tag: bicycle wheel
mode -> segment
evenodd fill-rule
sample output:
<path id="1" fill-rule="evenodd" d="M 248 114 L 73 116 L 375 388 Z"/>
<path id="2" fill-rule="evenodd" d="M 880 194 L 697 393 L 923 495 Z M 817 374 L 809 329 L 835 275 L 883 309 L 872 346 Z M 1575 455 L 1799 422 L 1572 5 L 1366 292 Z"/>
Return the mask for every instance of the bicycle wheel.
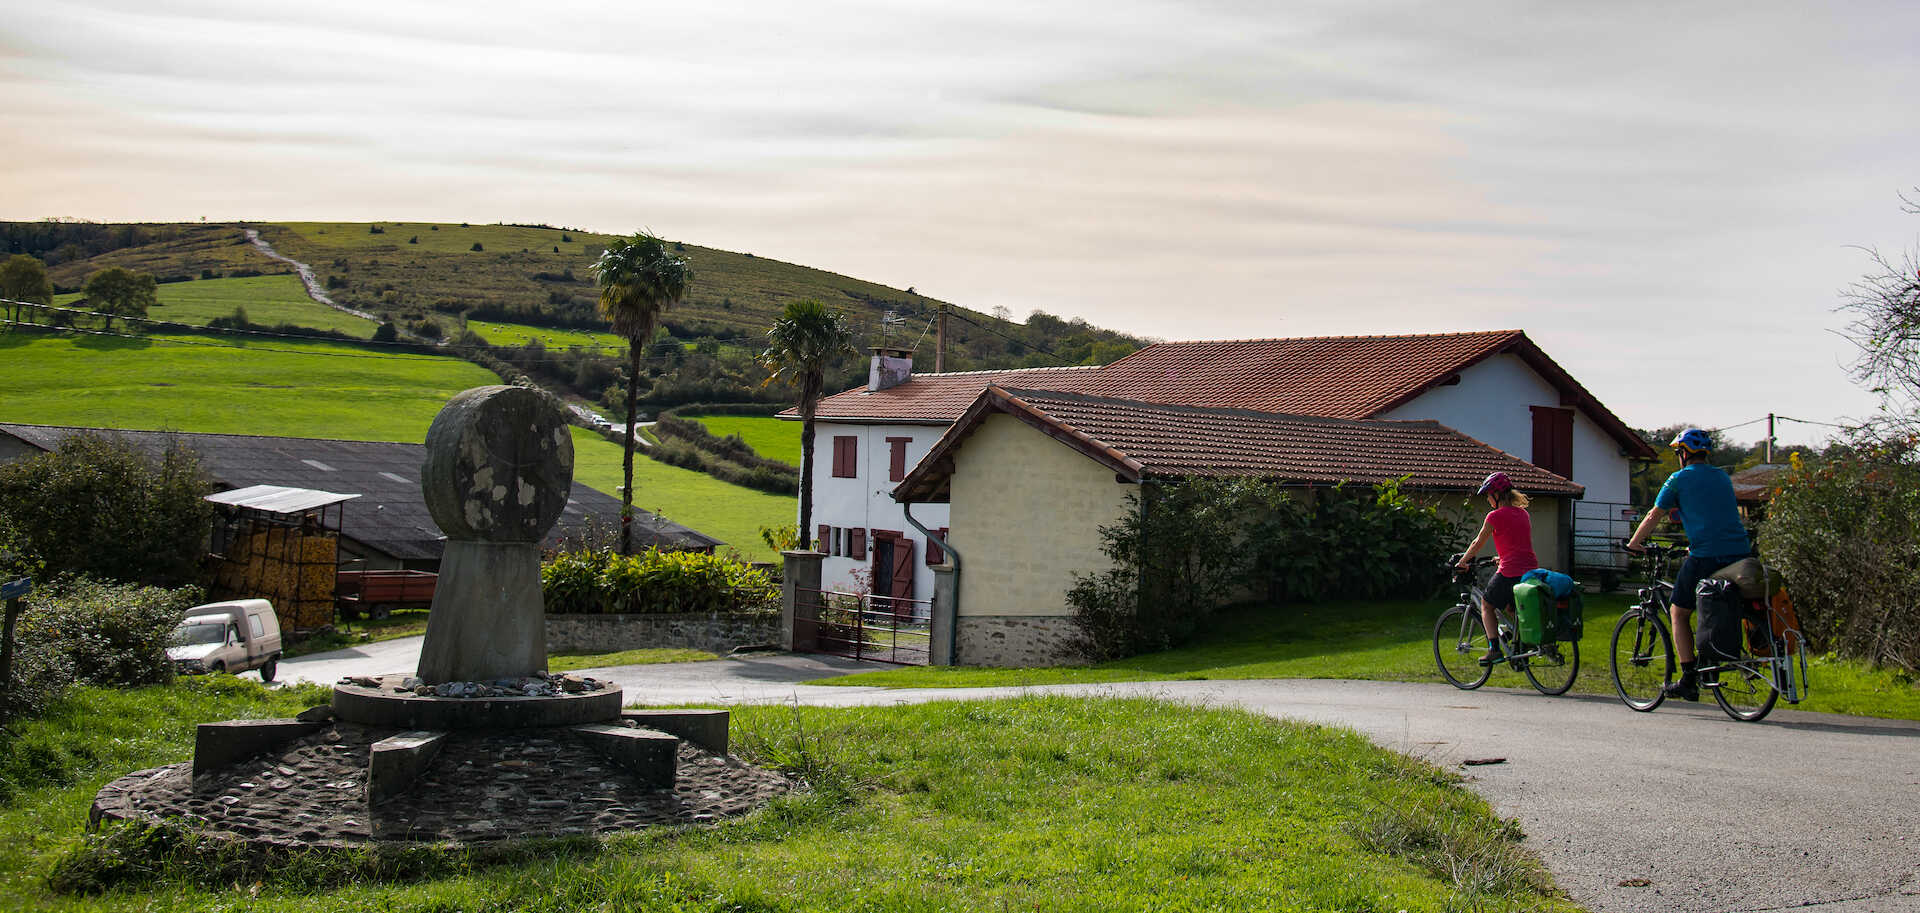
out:
<path id="1" fill-rule="evenodd" d="M 1577 641 L 1565 641 L 1540 646 L 1538 655 L 1528 658 L 1523 668 L 1524 674 L 1534 687 L 1543 694 L 1553 696 L 1564 694 L 1571 688 L 1577 676 L 1580 662 L 1579 646 Z"/>
<path id="2" fill-rule="evenodd" d="M 1616 624 L 1611 640 L 1610 651 L 1611 675 L 1618 694 L 1625 704 L 1636 711 L 1647 712 L 1657 708 L 1665 699 L 1663 689 L 1673 676 L 1673 654 L 1669 633 L 1650 609 L 1637 607 L 1624 612 Z"/>
<path id="3" fill-rule="evenodd" d="M 1491 676 L 1491 667 L 1480 665 L 1480 658 L 1488 650 L 1488 642 L 1477 609 L 1456 605 L 1443 612 L 1436 624 L 1434 636 L 1434 655 L 1441 674 L 1455 687 L 1465 690 L 1477 689 Z"/>
<path id="4" fill-rule="evenodd" d="M 1764 718 L 1777 703 L 1778 691 L 1773 680 L 1770 660 L 1749 658 L 1722 665 L 1713 676 L 1718 681 L 1707 686 L 1722 709 L 1735 720 L 1751 722 Z"/>

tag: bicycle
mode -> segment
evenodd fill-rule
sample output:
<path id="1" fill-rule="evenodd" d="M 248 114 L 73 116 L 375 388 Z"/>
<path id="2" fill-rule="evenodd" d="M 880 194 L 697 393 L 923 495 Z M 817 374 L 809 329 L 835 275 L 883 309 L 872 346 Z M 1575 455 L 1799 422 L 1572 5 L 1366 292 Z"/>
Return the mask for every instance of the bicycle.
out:
<path id="1" fill-rule="evenodd" d="M 1477 558 L 1468 570 L 1457 569 L 1458 553 L 1449 559 L 1446 565 L 1454 570 L 1453 582 L 1461 587 L 1456 604 L 1442 612 L 1436 623 L 1433 646 L 1437 666 L 1448 682 L 1463 690 L 1475 690 L 1489 680 L 1493 667 L 1480 661 L 1490 647 L 1479 611 L 1486 597 L 1480 571 L 1497 563 L 1494 557 Z M 1534 688 L 1547 696 L 1566 694 L 1577 677 L 1580 660 L 1578 641 L 1550 642 L 1537 645 L 1521 644 L 1517 640 L 1518 622 L 1512 605 L 1496 610 L 1502 659 L 1509 667 L 1524 674 Z"/>
<path id="2" fill-rule="evenodd" d="M 1649 585 L 1638 590 L 1639 602 L 1624 612 L 1616 623 L 1610 642 L 1610 668 L 1617 694 L 1628 707 L 1639 712 L 1651 712 L 1667 699 L 1665 687 L 1675 680 L 1678 666 L 1670 629 L 1673 583 L 1665 578 L 1673 557 L 1685 554 L 1685 547 L 1650 543 L 1645 546 Z M 1772 656 L 1753 656 L 1743 642 L 1742 656 L 1695 667 L 1701 688 L 1710 691 L 1723 712 L 1737 721 L 1755 722 L 1769 714 L 1783 694 L 1791 704 L 1803 700 L 1806 682 L 1804 640 L 1799 631 L 1789 627 L 1777 637 L 1768 629 Z"/>

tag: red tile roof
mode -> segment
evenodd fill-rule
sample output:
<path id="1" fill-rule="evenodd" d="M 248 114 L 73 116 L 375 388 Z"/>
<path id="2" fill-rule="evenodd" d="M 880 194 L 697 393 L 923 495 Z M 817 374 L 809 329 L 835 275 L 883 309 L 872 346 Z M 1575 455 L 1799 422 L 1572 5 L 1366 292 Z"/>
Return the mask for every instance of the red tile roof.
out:
<path id="1" fill-rule="evenodd" d="M 861 388 L 822 399 L 817 414 L 823 420 L 941 424 L 954 422 L 987 384 L 1073 392 L 1151 402 L 1342 418 L 1367 418 L 1389 411 L 1492 355 L 1510 351 L 1561 390 L 1564 403 L 1580 406 L 1631 454 L 1650 460 L 1656 455 L 1632 430 L 1518 330 L 1422 335 L 1321 337 L 1157 343 L 1101 368 L 1048 368 L 915 376 L 895 387 L 873 393 Z"/>
<path id="2" fill-rule="evenodd" d="M 1493 471 L 1506 471 L 1520 489 L 1534 493 L 1579 496 L 1585 488 L 1436 422 L 1356 420 L 1153 403 L 1042 390 L 1013 389 L 988 387 L 895 490 L 896 500 L 946 500 L 953 452 L 989 414 L 1011 414 L 1107 466 L 1123 478 L 1212 476 L 1270 478 L 1293 484 L 1328 485 L 1340 482 L 1371 483 L 1407 476 L 1409 487 L 1421 490 L 1471 492 Z"/>

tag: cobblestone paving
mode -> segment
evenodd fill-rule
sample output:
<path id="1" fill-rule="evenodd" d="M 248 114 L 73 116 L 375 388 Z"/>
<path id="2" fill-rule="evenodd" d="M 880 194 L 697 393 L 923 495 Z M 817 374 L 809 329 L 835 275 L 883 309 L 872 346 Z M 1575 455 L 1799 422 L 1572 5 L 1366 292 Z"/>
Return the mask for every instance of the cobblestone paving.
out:
<path id="1" fill-rule="evenodd" d="M 681 743 L 674 789 L 647 789 L 561 728 L 448 733 L 444 748 L 409 791 L 369 811 L 364 797 L 371 744 L 400 731 L 342 722 L 211 776 L 195 788 L 189 763 L 137 772 L 103 788 L 97 806 L 108 817 L 175 820 L 208 834 L 266 842 L 318 846 L 348 846 L 375 840 L 463 842 L 522 837 L 605 834 L 663 825 L 702 824 L 749 812 L 792 788 L 782 776 Z"/>

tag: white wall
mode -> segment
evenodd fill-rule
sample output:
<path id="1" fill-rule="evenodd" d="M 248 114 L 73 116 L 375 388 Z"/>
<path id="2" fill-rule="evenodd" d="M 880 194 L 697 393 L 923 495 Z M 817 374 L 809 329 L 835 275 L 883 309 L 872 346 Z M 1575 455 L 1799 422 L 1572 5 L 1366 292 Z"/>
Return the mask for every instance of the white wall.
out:
<path id="1" fill-rule="evenodd" d="M 1432 419 L 1531 463 L 1532 453 L 1532 405 L 1561 407 L 1561 392 L 1514 354 L 1494 356 L 1464 371 L 1459 384 L 1433 388 L 1412 401 L 1379 416 L 1388 419 Z M 1594 502 L 1626 502 L 1630 500 L 1629 481 L 1631 466 L 1619 443 L 1585 411 L 1576 409 L 1573 424 L 1573 481 L 1586 487 L 1584 500 Z"/>
<path id="2" fill-rule="evenodd" d="M 932 595 L 933 575 L 925 562 L 925 538 L 906 521 L 902 506 L 892 500 L 890 493 L 897 483 L 889 480 L 890 437 L 907 437 L 907 471 L 912 469 L 947 429 L 947 425 L 876 425 L 821 422 L 815 424 L 814 497 L 810 536 L 818 536 L 818 525 L 869 529 L 867 559 L 828 557 L 822 564 L 823 589 L 847 591 L 855 585 L 854 571 L 872 568 L 872 529 L 897 530 L 914 543 L 914 599 L 926 600 Z M 833 477 L 833 438 L 850 434 L 858 439 L 859 476 L 851 479 Z M 945 504 L 916 504 L 913 517 L 933 531 L 949 526 L 949 506 Z M 826 551 L 825 545 L 816 543 L 815 548 Z"/>

